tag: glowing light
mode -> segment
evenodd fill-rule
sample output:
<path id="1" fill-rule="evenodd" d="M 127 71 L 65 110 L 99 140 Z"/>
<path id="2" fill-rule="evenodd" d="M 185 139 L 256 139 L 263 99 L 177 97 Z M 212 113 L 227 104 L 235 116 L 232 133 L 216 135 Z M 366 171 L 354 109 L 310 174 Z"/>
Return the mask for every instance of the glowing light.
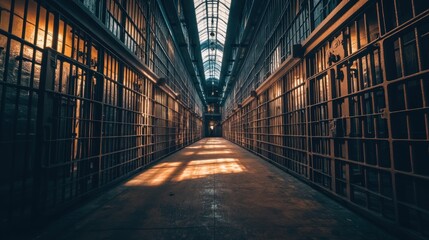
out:
<path id="1" fill-rule="evenodd" d="M 228 146 L 224 145 L 220 145 L 212 144 L 213 145 L 209 145 L 202 147 L 205 149 L 216 149 L 220 148 L 224 149 Z"/>
<path id="2" fill-rule="evenodd" d="M 215 158 L 211 159 L 194 160 L 187 162 L 169 162 L 161 163 L 149 169 L 133 179 L 125 183 L 125 186 L 133 187 L 140 186 L 158 186 L 170 181 L 179 182 L 188 180 L 204 178 L 214 174 L 235 174 L 247 171 L 247 169 L 242 165 L 238 159 L 234 158 Z"/>
<path id="3" fill-rule="evenodd" d="M 242 165 L 238 159 L 232 158 L 217 158 L 219 159 L 196 160 L 190 162 L 181 174 L 177 177 L 172 180 L 178 182 L 182 181 L 202 178 L 207 177 L 214 174 L 229 174 L 240 173 L 246 171 L 246 168 Z"/>
<path id="4" fill-rule="evenodd" d="M 185 152 L 180 155 L 189 156 L 195 154 L 195 153 L 191 151 L 189 152 Z"/>
<path id="5" fill-rule="evenodd" d="M 220 150 L 216 151 L 208 151 L 198 152 L 197 155 L 208 155 L 223 154 L 228 154 L 232 153 L 231 151 L 227 150 Z"/>
<path id="6" fill-rule="evenodd" d="M 157 186 L 162 184 L 166 182 L 170 179 L 171 179 L 171 175 L 176 171 L 177 167 L 181 165 L 183 163 L 177 162 L 168 162 L 166 163 L 161 163 L 149 169 L 135 178 L 125 183 L 125 186 Z"/>
<path id="7" fill-rule="evenodd" d="M 199 149 L 203 147 L 200 146 L 189 146 L 191 147 L 186 147 L 186 149 Z"/>

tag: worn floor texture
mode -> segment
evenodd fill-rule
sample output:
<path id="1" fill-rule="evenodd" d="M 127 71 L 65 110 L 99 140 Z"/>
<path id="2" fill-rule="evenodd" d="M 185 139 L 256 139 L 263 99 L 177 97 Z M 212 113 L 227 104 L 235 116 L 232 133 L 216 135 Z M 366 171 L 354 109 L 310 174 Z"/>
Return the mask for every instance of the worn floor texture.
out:
<path id="1" fill-rule="evenodd" d="M 381 239 L 386 240 L 394 238 L 361 217 L 291 176 L 241 148 L 221 138 L 206 138 L 170 156 L 121 185 L 114 188 L 102 196 L 61 218 L 39 235 L 37 239 L 93 240 L 104 239 L 234 239 L 269 239 L 308 240 L 361 239 L 370 240 Z"/>

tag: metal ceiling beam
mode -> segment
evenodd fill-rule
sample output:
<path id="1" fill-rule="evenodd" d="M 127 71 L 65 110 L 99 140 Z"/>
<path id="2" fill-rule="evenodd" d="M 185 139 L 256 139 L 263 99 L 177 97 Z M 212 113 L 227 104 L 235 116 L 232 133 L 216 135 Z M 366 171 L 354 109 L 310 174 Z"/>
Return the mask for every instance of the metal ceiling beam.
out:
<path id="1" fill-rule="evenodd" d="M 225 49 L 223 57 L 220 78 L 220 86 L 221 86 L 219 90 L 222 91 L 222 87 L 225 81 L 225 75 L 227 74 L 229 63 L 234 60 L 234 56 L 232 56 L 232 50 L 236 45 L 240 45 L 235 42 L 240 29 L 239 30 L 241 20 L 242 20 L 243 9 L 245 1 L 243 0 L 234 0 L 231 2 L 230 13 L 229 22 L 228 22 L 225 45 L 224 47 Z"/>
<path id="2" fill-rule="evenodd" d="M 240 39 L 232 39 L 233 43 L 232 44 L 239 44 L 239 48 L 235 56 L 229 56 L 229 61 L 233 61 L 232 70 L 228 73 L 228 66 L 223 66 L 221 74 L 221 87 L 223 92 L 223 96 L 221 100 L 221 104 L 223 104 L 230 91 L 235 84 L 236 78 L 237 73 L 239 72 L 245 58 L 249 52 L 247 46 L 254 40 L 253 36 L 255 30 L 255 26 L 260 22 L 260 14 L 266 3 L 265 1 L 253 1 L 253 3 L 248 17 L 249 21 L 246 25 L 245 29 L 236 30 Z M 227 74 L 230 74 L 227 81 Z M 232 47 L 227 48 L 232 50 Z M 237 23 L 240 24 L 241 22 Z M 235 43 L 234 42 L 239 42 Z"/>
<path id="3" fill-rule="evenodd" d="M 198 70 L 198 74 L 202 83 L 203 87 L 206 81 L 205 77 L 204 70 L 201 53 L 200 52 L 201 47 L 200 44 L 197 26 L 197 24 L 195 12 L 195 8 L 194 4 L 192 0 L 188 0 L 184 1 L 181 1 L 185 18 L 184 20 L 186 23 L 188 31 L 190 42 L 192 42 L 191 46 L 195 53 L 194 58 Z M 164 0 L 165 1 L 169 2 L 170 1 Z"/>
<path id="4" fill-rule="evenodd" d="M 196 74 L 193 66 L 192 57 L 188 51 L 188 44 L 186 41 L 181 25 L 184 21 L 180 20 L 177 11 L 177 7 L 175 4 L 171 4 L 171 2 L 167 0 L 157 0 L 160 5 L 163 17 L 168 19 L 169 24 L 169 31 L 171 31 L 173 40 L 176 45 L 180 50 L 180 56 L 184 61 L 188 71 L 191 76 L 194 76 L 192 80 L 198 93 L 200 97 L 202 102 L 206 105 L 205 96 L 202 94 L 204 93 L 201 89 L 200 85 L 204 84 L 198 79 L 197 75 L 201 75 L 201 73 Z M 199 55 L 195 48 L 190 50 L 193 51 L 194 58 Z M 192 40 L 188 43 L 191 45 L 195 45 Z"/>

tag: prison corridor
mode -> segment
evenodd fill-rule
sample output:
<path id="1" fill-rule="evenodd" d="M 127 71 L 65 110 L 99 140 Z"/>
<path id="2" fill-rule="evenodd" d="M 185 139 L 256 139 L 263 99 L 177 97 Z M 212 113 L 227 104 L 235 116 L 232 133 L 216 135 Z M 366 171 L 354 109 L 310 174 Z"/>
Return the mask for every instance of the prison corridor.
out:
<path id="1" fill-rule="evenodd" d="M 65 215 L 40 234 L 38 239 L 78 239 L 82 240 L 113 239 L 272 239 L 362 239 L 370 240 L 381 239 L 385 240 L 394 238 L 367 220 L 357 215 L 321 193 L 253 154 L 221 138 L 204 138 L 159 162 L 83 206 Z"/>

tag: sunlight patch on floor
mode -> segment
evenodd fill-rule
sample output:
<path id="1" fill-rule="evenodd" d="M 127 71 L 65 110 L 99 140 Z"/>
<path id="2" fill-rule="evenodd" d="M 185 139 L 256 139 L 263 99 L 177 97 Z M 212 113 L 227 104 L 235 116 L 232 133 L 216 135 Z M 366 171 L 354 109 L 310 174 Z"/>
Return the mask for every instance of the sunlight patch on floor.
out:
<path id="1" fill-rule="evenodd" d="M 232 158 L 216 158 L 218 159 L 196 160 L 189 162 L 187 166 L 178 177 L 177 177 L 172 180 L 178 182 L 193 179 L 204 178 L 214 174 L 232 174 L 244 172 L 246 171 L 246 168 L 240 163 L 238 159 Z"/>
<path id="2" fill-rule="evenodd" d="M 133 179 L 132 179 L 125 183 L 125 186 L 158 186 L 164 183 L 170 179 L 172 175 L 176 170 L 182 163 L 180 162 L 164 162 L 166 163 L 161 163 L 152 167 L 148 169 L 143 173 Z"/>
<path id="3" fill-rule="evenodd" d="M 225 145 L 205 145 L 204 144 L 203 149 L 220 149 L 218 148 L 224 149 L 228 147 Z"/>
<path id="4" fill-rule="evenodd" d="M 187 152 L 181 153 L 181 155 L 188 156 L 195 154 L 195 152 L 191 151 Z"/>
<path id="5" fill-rule="evenodd" d="M 218 150 L 216 151 L 202 151 L 197 153 L 197 155 L 204 155 L 219 154 L 228 154 L 233 153 L 229 150 Z"/>
<path id="6" fill-rule="evenodd" d="M 182 181 L 206 178 L 214 175 L 215 174 L 236 174 L 248 171 L 245 166 L 241 163 L 239 159 L 229 157 L 233 152 L 231 148 L 223 143 L 225 141 L 213 140 L 209 140 L 204 143 L 186 147 L 184 151 L 180 153 L 178 153 L 177 158 L 171 158 L 176 161 L 168 162 L 161 162 L 148 169 L 138 176 L 126 182 L 124 186 L 158 186 L 168 182 L 178 182 Z M 198 156 L 201 158 L 192 159 L 192 156 Z"/>
<path id="7" fill-rule="evenodd" d="M 200 149 L 203 147 L 200 145 L 196 145 L 198 146 L 191 146 L 184 148 L 187 149 Z"/>

